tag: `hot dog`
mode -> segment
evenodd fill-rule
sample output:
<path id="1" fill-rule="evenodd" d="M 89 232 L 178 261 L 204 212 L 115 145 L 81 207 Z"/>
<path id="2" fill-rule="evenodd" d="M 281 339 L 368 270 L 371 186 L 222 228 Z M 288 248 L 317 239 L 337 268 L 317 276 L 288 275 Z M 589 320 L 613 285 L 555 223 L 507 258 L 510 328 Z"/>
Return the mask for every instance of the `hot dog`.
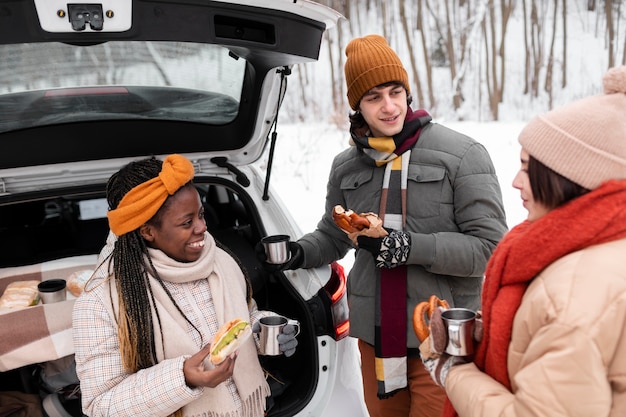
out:
<path id="1" fill-rule="evenodd" d="M 364 216 L 360 215 L 349 209 L 348 210 L 344 209 L 341 205 L 336 205 L 333 209 L 332 217 L 336 224 L 343 230 L 350 233 L 358 232 L 370 227 L 370 221 Z"/>
<path id="2" fill-rule="evenodd" d="M 250 323 L 238 318 L 225 323 L 218 331 L 215 335 L 211 343 L 210 352 L 210 362 L 216 365 L 224 361 L 228 356 L 234 352 L 252 335 L 252 331 Z"/>

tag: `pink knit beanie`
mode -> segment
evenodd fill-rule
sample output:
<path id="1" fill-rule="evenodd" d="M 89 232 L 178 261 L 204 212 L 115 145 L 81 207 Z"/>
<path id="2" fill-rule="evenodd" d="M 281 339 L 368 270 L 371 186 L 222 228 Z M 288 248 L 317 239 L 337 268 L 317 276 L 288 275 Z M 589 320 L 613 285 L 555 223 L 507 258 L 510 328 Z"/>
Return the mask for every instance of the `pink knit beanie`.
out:
<path id="1" fill-rule="evenodd" d="M 365 93 L 376 86 L 389 82 L 396 81 L 403 84 L 408 94 L 410 91 L 407 72 L 398 56 L 389 46 L 385 38 L 379 35 L 368 35 L 361 38 L 356 38 L 349 42 L 345 50 L 347 59 L 344 68 L 347 87 L 347 95 L 350 107 L 356 111 L 359 102 Z"/>
<path id="2" fill-rule="evenodd" d="M 533 157 L 551 169 L 572 181 L 588 189 L 595 189 L 609 179 L 626 179 L 626 65 L 610 69 L 603 78 L 604 94 L 585 98 L 536 117 L 529 122 L 520 133 L 518 140 L 522 147 Z"/>

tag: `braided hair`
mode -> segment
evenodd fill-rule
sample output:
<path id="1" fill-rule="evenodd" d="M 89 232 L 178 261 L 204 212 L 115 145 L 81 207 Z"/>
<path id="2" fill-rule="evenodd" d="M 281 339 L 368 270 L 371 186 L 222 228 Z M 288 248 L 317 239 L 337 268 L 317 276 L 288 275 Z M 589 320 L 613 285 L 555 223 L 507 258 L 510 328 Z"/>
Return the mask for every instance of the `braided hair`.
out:
<path id="1" fill-rule="evenodd" d="M 112 272 L 116 278 L 115 283 L 119 296 L 118 333 L 123 364 L 126 371 L 133 372 L 150 367 L 157 363 L 153 322 L 150 304 L 155 305 L 154 295 L 149 282 L 149 274 L 156 278 L 180 313 L 184 315 L 159 276 L 148 253 L 148 248 L 138 228 L 118 237 L 111 255 L 112 259 Z M 162 161 L 153 157 L 142 160 L 131 162 L 110 177 L 106 187 L 107 201 L 110 209 L 116 209 L 123 198 L 131 189 L 158 176 L 162 168 Z M 159 226 L 162 214 L 170 201 L 169 196 L 161 207 L 149 222 Z M 183 187 L 193 186 L 191 181 Z M 158 310 L 156 316 L 160 326 Z"/>

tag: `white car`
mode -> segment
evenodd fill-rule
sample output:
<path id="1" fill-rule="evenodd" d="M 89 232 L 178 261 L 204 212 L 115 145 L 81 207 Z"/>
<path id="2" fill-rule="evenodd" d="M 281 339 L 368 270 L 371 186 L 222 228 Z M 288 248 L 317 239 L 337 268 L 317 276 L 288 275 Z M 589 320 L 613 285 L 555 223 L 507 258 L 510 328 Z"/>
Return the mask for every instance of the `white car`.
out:
<path id="1" fill-rule="evenodd" d="M 19 0 L 0 4 L 0 233 L 0 295 L 10 282 L 62 278 L 92 268 L 108 234 L 105 184 L 110 176 L 128 162 L 154 155 L 160 158 L 172 153 L 185 154 L 196 166 L 195 182 L 205 204 L 208 230 L 239 257 L 249 274 L 258 308 L 276 311 L 301 323 L 297 352 L 292 357 L 260 357 L 273 390 L 272 405 L 267 416 L 364 416 L 358 354 L 350 335 L 343 268 L 336 264 L 317 269 L 268 274 L 256 258 L 254 248 L 263 236 L 288 233 L 294 239 L 303 234 L 270 185 L 275 139 L 274 130 L 292 66 L 318 60 L 323 34 L 343 17 L 328 7 L 306 0 L 105 0 L 101 1 Z M 52 397 L 61 415 L 79 416 L 79 386 L 72 387 L 74 397 L 41 384 L 51 379 L 46 367 L 73 358 L 70 311 L 76 296 L 69 291 L 64 302 L 0 311 L 0 390 L 39 394 L 48 408 Z M 263 155 L 270 155 L 266 170 L 254 163 Z"/>

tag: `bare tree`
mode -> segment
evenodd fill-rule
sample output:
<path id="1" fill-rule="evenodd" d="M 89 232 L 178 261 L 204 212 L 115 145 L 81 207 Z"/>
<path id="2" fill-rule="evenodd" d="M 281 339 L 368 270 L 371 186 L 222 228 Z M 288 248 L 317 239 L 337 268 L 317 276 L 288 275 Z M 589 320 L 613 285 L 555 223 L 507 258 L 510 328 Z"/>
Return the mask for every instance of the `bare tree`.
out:
<path id="1" fill-rule="evenodd" d="M 557 22 L 558 0 L 554 0 L 554 4 L 552 24 L 552 33 L 549 52 L 547 57 L 546 74 L 544 88 L 548 95 L 549 108 L 553 108 L 553 90 L 552 81 L 553 77 L 554 55 L 554 46 L 556 38 L 557 28 Z"/>
<path id="2" fill-rule="evenodd" d="M 608 54 L 609 68 L 613 67 L 615 62 L 615 36 L 615 27 L 613 19 L 613 0 L 604 0 L 605 2 L 606 27 L 607 31 L 608 48 Z"/>
<path id="3" fill-rule="evenodd" d="M 451 12 L 449 4 L 449 0 L 437 0 L 435 6 L 427 0 L 425 1 L 426 9 L 428 10 L 438 36 L 443 42 L 450 74 L 451 84 L 454 88 L 453 97 L 453 105 L 456 110 L 461 106 L 461 97 L 460 90 L 456 81 L 457 72 L 456 68 L 457 64 L 457 56 L 455 50 L 455 39 L 452 34 L 452 23 Z M 443 20 L 440 16 L 439 6 L 443 6 Z"/>
<path id="4" fill-rule="evenodd" d="M 424 20 L 424 9 L 422 0 L 418 0 L 417 19 L 416 17 L 417 24 L 417 28 L 420 34 L 423 58 L 424 62 L 428 62 L 429 71 L 427 73 L 427 86 L 430 103 L 431 108 L 436 108 L 437 104 L 437 100 L 435 96 L 433 84 L 432 71 L 433 66 L 430 53 L 431 49 L 428 46 L 427 27 Z"/>
<path id="5" fill-rule="evenodd" d="M 562 55 L 562 70 L 561 89 L 565 88 L 567 84 L 567 32 L 568 34 L 567 27 L 567 10 L 568 12 L 567 4 L 567 0 L 563 0 L 562 15 L 563 34 Z"/>
<path id="6" fill-rule="evenodd" d="M 622 15 L 622 8 L 623 2 L 619 1 L 617 5 L 616 15 L 617 17 L 617 25 L 616 32 L 619 33 L 621 29 L 622 30 L 626 29 L 626 28 L 620 28 L 620 23 L 624 24 L 624 19 L 621 19 Z M 626 63 L 626 31 L 625 34 L 622 53 L 621 65 L 625 65 Z M 617 49 L 618 45 L 616 45 Z"/>
<path id="7" fill-rule="evenodd" d="M 487 85 L 490 112 L 494 120 L 498 120 L 499 114 L 499 106 L 503 99 L 504 84 L 505 76 L 505 43 L 508 21 L 513 8 L 512 1 L 500 0 L 499 17 L 497 12 L 496 6 L 494 1 L 489 1 L 487 5 L 487 13 L 484 14 L 484 18 L 481 25 L 485 47 L 485 64 L 484 68 Z"/>
<path id="8" fill-rule="evenodd" d="M 530 37 L 529 32 L 529 20 L 527 11 L 528 9 L 527 5 L 526 0 L 522 0 L 523 14 L 523 22 L 524 44 L 525 65 L 524 78 L 524 84 L 523 93 L 528 94 L 530 90 L 530 83 L 531 53 L 530 54 L 531 48 L 529 42 Z"/>
<path id="9" fill-rule="evenodd" d="M 539 97 L 540 74 L 542 69 L 544 57 L 543 32 L 544 28 L 543 22 L 545 14 L 545 5 L 543 1 L 538 5 L 536 0 L 530 0 L 530 19 L 528 22 L 529 26 L 530 48 L 530 56 L 531 58 L 529 72 L 530 80 L 530 93 L 532 97 Z"/>
<path id="10" fill-rule="evenodd" d="M 500 62 L 500 86 L 501 84 L 499 104 L 502 101 L 505 88 L 505 82 L 506 78 L 505 76 L 506 70 L 505 42 L 509 20 L 514 8 L 513 0 L 501 0 L 500 17 L 501 21 L 500 28 L 500 44 L 498 50 L 498 55 Z"/>
<path id="11" fill-rule="evenodd" d="M 410 63 L 409 67 L 412 71 L 412 75 L 415 86 L 414 96 L 417 96 L 417 103 L 420 108 L 425 108 L 424 98 L 422 84 L 417 67 L 418 69 L 417 61 L 414 52 L 415 47 L 413 46 L 412 37 L 412 30 L 409 26 L 404 2 L 400 0 L 400 17 L 402 24 L 408 51 Z M 429 94 L 430 106 L 435 107 L 435 99 L 432 90 L 432 69 L 427 54 L 424 54 L 428 89 Z M 418 0 L 417 22 L 419 30 L 421 25 L 420 18 L 421 0 Z M 425 44 L 422 30 L 422 50 L 425 50 Z"/>
<path id="12" fill-rule="evenodd" d="M 568 38 L 573 19 L 592 23 L 587 34 L 597 38 L 599 47 L 608 48 L 608 65 L 626 64 L 626 44 L 624 10 L 625 0 L 582 0 L 576 3 L 559 0 L 317 0 L 347 17 L 325 35 L 322 53 L 324 60 L 329 62 L 330 69 L 320 69 L 318 64 L 308 72 L 303 68 L 296 68 L 292 81 L 294 86 L 289 92 L 299 105 L 286 106 L 288 112 L 300 112 L 295 117 L 311 117 L 316 106 L 344 119 L 347 106 L 343 68 L 345 61 L 345 46 L 350 39 L 372 33 L 381 33 L 398 52 L 412 79 L 411 89 L 417 105 L 434 113 L 451 111 L 462 117 L 480 117 L 481 111 L 488 110 L 491 119 L 498 119 L 501 103 L 511 104 L 513 100 L 536 100 L 543 105 L 544 99 L 551 108 L 563 96 L 559 90 L 581 88 L 568 82 L 569 47 Z M 505 45 L 511 45 L 507 30 L 515 10 L 523 26 L 522 44 L 512 52 L 524 56 L 522 68 L 514 68 Z M 521 91 L 508 92 L 514 84 L 507 73 L 518 73 L 523 72 Z M 314 89 L 319 76 L 323 76 L 329 90 L 324 93 Z M 449 79 L 450 88 L 436 88 Z M 308 91 L 298 91 L 297 83 Z"/>

